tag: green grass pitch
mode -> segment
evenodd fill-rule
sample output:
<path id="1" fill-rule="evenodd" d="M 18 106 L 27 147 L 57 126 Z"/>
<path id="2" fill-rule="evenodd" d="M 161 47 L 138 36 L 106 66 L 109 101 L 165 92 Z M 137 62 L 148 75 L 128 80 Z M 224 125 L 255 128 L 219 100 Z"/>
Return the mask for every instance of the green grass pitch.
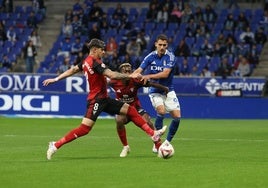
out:
<path id="1" fill-rule="evenodd" d="M 120 158 L 119 154 L 122 148 L 116 133 L 114 119 L 99 119 L 90 134 L 76 140 L 62 147 L 53 157 L 51 161 L 46 161 L 46 153 L 48 141 L 59 139 L 71 129 L 78 126 L 81 120 L 75 119 L 52 118 L 50 119 L 12 118 L 0 117 L 0 187 L 7 188 L 67 188 L 71 187 L 80 188 L 122 188 L 221 188 L 263 188 L 268 186 L 268 120 L 216 120 L 182 119 L 179 131 L 172 143 L 175 149 L 175 155 L 170 159 L 166 160 L 158 158 L 151 152 L 152 143 L 149 137 L 131 123 L 127 125 L 128 137 L 132 152 L 125 158 Z M 166 119 L 164 123 L 169 124 L 170 119 Z"/>

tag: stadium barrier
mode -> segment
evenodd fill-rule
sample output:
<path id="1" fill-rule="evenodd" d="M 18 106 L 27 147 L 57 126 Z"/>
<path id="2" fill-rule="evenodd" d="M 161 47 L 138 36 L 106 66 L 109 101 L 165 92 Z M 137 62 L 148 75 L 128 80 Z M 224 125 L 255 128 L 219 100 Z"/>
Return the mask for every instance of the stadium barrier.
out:
<path id="1" fill-rule="evenodd" d="M 216 77 L 214 78 L 204 78 L 198 77 L 188 78 L 176 77 L 174 81 L 175 90 L 179 98 L 182 110 L 182 116 L 185 118 L 219 118 L 259 119 L 268 119 L 268 98 L 262 96 L 262 92 L 266 79 L 264 78 L 232 78 L 224 79 Z M 15 116 L 60 117 L 68 116 L 79 117 L 83 116 L 86 108 L 86 99 L 88 89 L 83 75 L 73 76 L 46 87 L 42 86 L 42 81 L 50 77 L 56 77 L 56 75 L 46 74 L 16 74 L 0 73 L 0 115 Z M 155 112 L 152 107 L 147 92 L 147 87 L 140 91 L 139 96 L 142 104 L 152 117 L 155 117 Z M 216 97 L 216 94 L 219 89 L 228 90 L 240 90 L 242 93 L 242 97 Z M 102 113 L 101 117 L 110 117 L 108 114 Z M 113 96 L 112 90 L 108 89 L 109 93 Z"/>

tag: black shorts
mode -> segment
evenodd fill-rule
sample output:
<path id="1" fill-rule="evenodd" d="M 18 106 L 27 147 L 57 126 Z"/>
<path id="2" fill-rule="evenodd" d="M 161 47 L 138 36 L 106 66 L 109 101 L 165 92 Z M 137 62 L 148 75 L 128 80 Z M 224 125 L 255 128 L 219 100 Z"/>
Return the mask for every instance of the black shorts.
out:
<path id="1" fill-rule="evenodd" d="M 99 99 L 88 101 L 87 102 L 87 110 L 85 116 L 85 117 L 90 119 L 94 121 L 96 121 L 101 112 L 105 112 L 111 115 L 119 114 L 121 109 L 124 104 L 124 103 L 108 97 L 108 98 Z"/>

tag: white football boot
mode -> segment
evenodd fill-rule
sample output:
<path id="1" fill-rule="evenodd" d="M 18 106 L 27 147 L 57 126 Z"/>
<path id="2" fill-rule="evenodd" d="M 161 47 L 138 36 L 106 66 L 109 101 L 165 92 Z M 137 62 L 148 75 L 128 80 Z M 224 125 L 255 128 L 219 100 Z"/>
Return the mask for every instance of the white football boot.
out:
<path id="1" fill-rule="evenodd" d="M 120 154 L 120 157 L 126 157 L 130 152 L 130 148 L 127 144 L 127 146 L 124 146 Z"/>
<path id="2" fill-rule="evenodd" d="M 47 153 L 47 159 L 50 160 L 51 160 L 52 155 L 57 151 L 57 149 L 54 144 L 55 144 L 54 140 L 53 142 L 49 142 Z"/>
<path id="3" fill-rule="evenodd" d="M 151 137 L 154 142 L 155 142 L 159 141 L 161 136 L 165 133 L 167 126 L 166 125 L 162 127 L 163 128 L 155 131 L 154 130 L 154 135 Z"/>
<path id="4" fill-rule="evenodd" d="M 158 153 L 158 151 L 154 143 L 153 145 L 152 152 L 154 153 Z"/>

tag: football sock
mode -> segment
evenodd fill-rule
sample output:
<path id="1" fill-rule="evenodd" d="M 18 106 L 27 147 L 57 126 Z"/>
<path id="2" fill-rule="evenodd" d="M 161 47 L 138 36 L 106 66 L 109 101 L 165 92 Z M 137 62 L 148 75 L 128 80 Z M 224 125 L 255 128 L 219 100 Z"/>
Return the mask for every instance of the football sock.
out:
<path id="1" fill-rule="evenodd" d="M 174 118 L 171 123 L 169 127 L 169 131 L 167 135 L 167 138 L 166 138 L 170 143 L 176 133 L 179 127 L 180 122 L 180 118 Z"/>
<path id="2" fill-rule="evenodd" d="M 158 130 L 162 128 L 163 127 L 163 123 L 164 115 L 158 114 L 157 115 L 155 122 L 155 126 L 156 130 Z"/>
<path id="3" fill-rule="evenodd" d="M 154 130 L 150 128 L 148 124 L 146 122 L 142 117 L 143 116 L 140 116 L 135 108 L 131 106 L 129 106 L 127 113 L 127 115 L 135 125 L 139 127 L 146 132 L 149 136 L 153 136 L 154 134 Z"/>
<path id="4" fill-rule="evenodd" d="M 80 126 L 72 130 L 68 133 L 62 138 L 55 143 L 55 147 L 58 148 L 59 148 L 63 145 L 76 139 L 77 138 L 85 135 L 88 134 L 92 127 L 88 126 L 84 124 L 81 124 Z"/>
<path id="5" fill-rule="evenodd" d="M 128 143 L 126 135 L 126 131 L 125 127 L 121 128 L 117 128 L 117 132 L 121 142 L 123 145 L 123 146 L 127 146 L 128 144 Z"/>
<path id="6" fill-rule="evenodd" d="M 160 138 L 158 141 L 154 142 L 156 150 L 157 149 L 158 150 L 162 143 Z"/>

